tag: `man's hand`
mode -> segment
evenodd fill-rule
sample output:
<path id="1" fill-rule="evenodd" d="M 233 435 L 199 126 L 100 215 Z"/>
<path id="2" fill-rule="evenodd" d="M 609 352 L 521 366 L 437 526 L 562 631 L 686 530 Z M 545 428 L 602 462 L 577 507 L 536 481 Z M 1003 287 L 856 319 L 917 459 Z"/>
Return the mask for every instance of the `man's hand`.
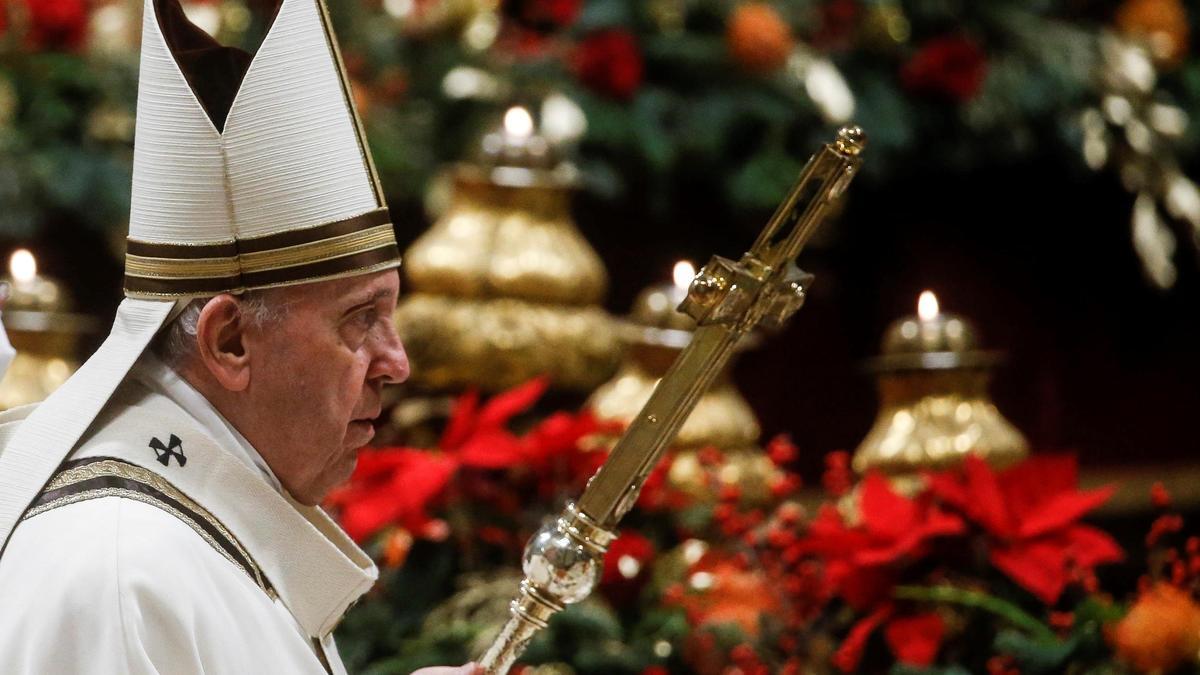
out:
<path id="1" fill-rule="evenodd" d="M 483 668 L 474 663 L 470 663 L 460 667 L 436 667 L 424 668 L 413 672 L 412 675 L 486 675 Z"/>

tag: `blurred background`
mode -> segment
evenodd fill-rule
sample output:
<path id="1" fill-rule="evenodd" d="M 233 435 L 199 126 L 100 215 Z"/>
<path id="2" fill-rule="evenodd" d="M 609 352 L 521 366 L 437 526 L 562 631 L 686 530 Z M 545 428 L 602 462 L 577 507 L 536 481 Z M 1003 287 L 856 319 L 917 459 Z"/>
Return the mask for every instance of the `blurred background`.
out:
<path id="1" fill-rule="evenodd" d="M 1077 449 L 1088 465 L 1186 461 L 1200 448 L 1189 413 L 1200 408 L 1196 262 L 1200 196 L 1193 182 L 1200 125 L 1188 124 L 1200 98 L 1200 62 L 1190 49 L 1196 13 L 1177 0 L 1088 1 L 811 0 L 741 3 L 718 0 L 386 0 L 351 0 L 329 7 L 402 245 L 411 244 L 452 204 L 455 166 L 480 158 L 482 138 L 512 105 L 525 106 L 552 153 L 575 168 L 569 215 L 602 262 L 608 285 L 596 295 L 609 314 L 626 315 L 642 288 L 670 280 L 675 262 L 744 252 L 805 161 L 842 123 L 860 123 L 870 139 L 863 169 L 842 209 L 803 256 L 800 264 L 818 276 L 807 306 L 784 332 L 745 354 L 734 374 L 767 433 L 793 431 L 809 469 L 829 450 L 854 448 L 876 415 L 874 382 L 861 366 L 876 353 L 887 323 L 915 311 L 919 292 L 932 289 L 946 309 L 976 322 L 982 344 L 1007 356 L 995 372 L 994 399 L 1036 447 Z M 59 278 L 79 312 L 107 321 L 118 302 L 133 134 L 141 3 L 79 0 L 10 0 L 0 16 L 0 234 L 7 249 L 31 249 L 43 273 Z M 271 11 L 262 1 L 184 2 L 192 19 L 224 42 L 255 49 Z M 103 335 L 84 335 L 82 353 Z"/>
<path id="2" fill-rule="evenodd" d="M 381 445 L 433 447 L 458 396 L 474 391 L 492 395 L 544 375 L 549 388 L 536 410 L 584 410 L 600 421 L 627 421 L 692 328 L 673 313 L 691 275 L 674 282 L 678 262 L 702 266 L 713 253 L 735 259 L 748 248 L 811 154 L 846 124 L 860 124 L 868 138 L 863 169 L 798 263 L 816 276 L 805 306 L 784 330 L 748 343 L 683 446 L 758 454 L 778 434 L 789 434 L 796 451 L 779 461 L 815 486 L 834 457 L 853 457 L 856 474 L 875 467 L 893 476 L 956 465 L 973 452 L 1004 467 L 1032 452 L 1075 452 L 1085 485 L 1123 478 L 1105 521 L 1138 547 L 1151 484 L 1164 481 L 1185 510 L 1200 504 L 1200 385 L 1200 191 L 1193 180 L 1200 158 L 1200 57 L 1194 47 L 1200 6 L 1178 0 L 333 0 L 328 8 L 402 248 L 407 249 L 405 298 L 396 317 L 415 369 L 381 428 Z M 18 294 L 3 318 L 22 352 L 43 360 L 16 365 L 0 388 L 5 407 L 44 397 L 102 338 L 119 299 L 133 142 L 141 3 L 125 0 L 6 0 L 0 7 L 0 249 L 11 253 Z M 222 42 L 255 50 L 269 26 L 270 0 L 185 0 L 187 16 Z M 376 663 L 379 642 L 351 640 L 351 664 Z M 391 529 L 379 551 L 408 552 Z M 938 302 L 918 317 L 918 298 L 927 290 Z M 878 356 L 942 355 L 914 364 Z M 689 463 L 676 471 L 676 487 L 687 488 Z"/>

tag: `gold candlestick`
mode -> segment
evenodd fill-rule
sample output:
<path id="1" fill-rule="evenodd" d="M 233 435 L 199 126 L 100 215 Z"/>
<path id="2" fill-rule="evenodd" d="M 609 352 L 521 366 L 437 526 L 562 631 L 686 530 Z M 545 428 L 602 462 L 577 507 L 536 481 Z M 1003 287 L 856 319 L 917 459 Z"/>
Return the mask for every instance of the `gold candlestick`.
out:
<path id="1" fill-rule="evenodd" d="M 598 305 L 607 287 L 607 274 L 600 259 L 574 225 L 569 210 L 575 171 L 536 130 L 529 112 L 517 106 L 504 115 L 504 123 L 483 137 L 476 158 L 455 171 L 453 197 L 443 215 L 406 251 L 404 268 L 410 293 L 402 301 L 394 317 L 414 367 L 412 382 L 427 389 L 452 391 L 474 386 L 495 392 L 547 373 L 558 388 L 588 391 L 609 377 L 617 365 L 619 345 L 611 317 Z"/>
<path id="2" fill-rule="evenodd" d="M 78 341 L 83 334 L 94 331 L 100 326 L 93 318 L 72 313 L 72 301 L 60 282 L 50 277 L 38 273 L 36 258 L 27 249 L 17 249 L 9 259 L 9 275 L 1 279 L 11 286 L 10 297 L 4 305 L 1 321 L 17 354 L 0 384 L 0 411 L 43 400 L 69 378 L 79 365 L 77 358 Z"/>
<path id="3" fill-rule="evenodd" d="M 928 290 L 920 295 L 917 315 L 903 318 L 890 325 L 883 339 L 882 355 L 871 363 L 877 373 L 880 407 L 877 419 L 854 454 L 853 467 L 859 474 L 875 468 L 891 475 L 912 474 L 923 469 L 938 469 L 957 465 L 969 454 L 979 455 L 995 466 L 1009 466 L 1028 455 L 1028 443 L 1017 429 L 1001 415 L 986 391 L 998 354 L 980 350 L 973 325 L 961 316 L 941 312 L 934 294 Z"/>

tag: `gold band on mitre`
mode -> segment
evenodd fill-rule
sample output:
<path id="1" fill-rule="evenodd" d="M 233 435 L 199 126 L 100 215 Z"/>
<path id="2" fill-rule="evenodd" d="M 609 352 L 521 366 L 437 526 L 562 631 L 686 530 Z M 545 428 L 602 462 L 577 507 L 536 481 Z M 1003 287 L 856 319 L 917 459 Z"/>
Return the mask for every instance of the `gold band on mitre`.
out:
<path id="1" fill-rule="evenodd" d="M 400 255 L 387 208 L 380 208 L 357 216 L 313 227 L 232 241 L 197 244 L 170 244 L 128 239 L 124 290 L 128 297 L 158 298 L 237 293 L 246 290 L 303 283 L 386 269 L 400 265 Z"/>

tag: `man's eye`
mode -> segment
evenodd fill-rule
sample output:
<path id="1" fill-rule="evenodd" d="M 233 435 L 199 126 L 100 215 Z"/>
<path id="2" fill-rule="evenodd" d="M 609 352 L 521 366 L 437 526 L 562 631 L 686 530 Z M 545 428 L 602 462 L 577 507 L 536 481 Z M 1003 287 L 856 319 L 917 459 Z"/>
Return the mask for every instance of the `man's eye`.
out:
<path id="1" fill-rule="evenodd" d="M 379 316 L 377 310 L 368 310 L 361 313 L 359 317 L 360 324 L 364 329 L 369 329 L 375 325 L 378 321 Z"/>

